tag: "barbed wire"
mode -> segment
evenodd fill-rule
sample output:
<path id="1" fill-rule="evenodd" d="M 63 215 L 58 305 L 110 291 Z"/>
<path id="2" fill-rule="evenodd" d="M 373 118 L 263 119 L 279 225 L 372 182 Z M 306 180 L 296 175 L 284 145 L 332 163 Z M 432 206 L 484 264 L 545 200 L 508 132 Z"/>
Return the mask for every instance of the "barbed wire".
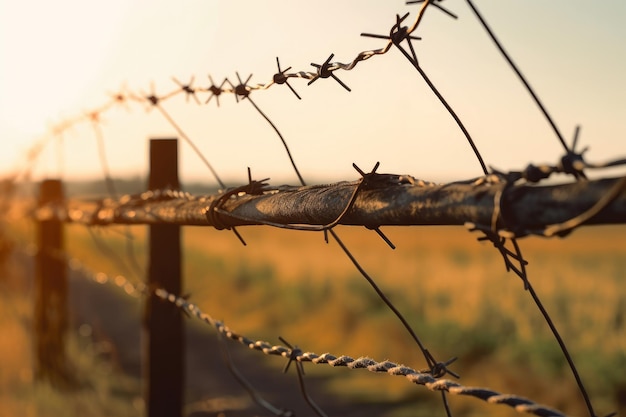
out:
<path id="1" fill-rule="evenodd" d="M 391 27 L 386 45 L 381 48 L 361 51 L 349 62 L 332 61 L 334 54 L 330 54 L 322 64 L 311 62 L 316 71 L 304 70 L 289 72 L 291 67 L 282 70 L 278 56 L 276 57 L 277 71 L 268 82 L 251 84 L 252 72 L 243 82 L 237 71 L 235 74 L 238 82 L 233 82 L 226 76 L 220 84 L 215 83 L 211 75 L 207 75 L 210 85 L 195 86 L 196 78 L 192 75 L 186 83 L 172 76 L 172 81 L 178 87 L 157 95 L 153 83 L 150 84 L 150 89 L 147 93 L 140 89 L 134 91 L 125 86 L 115 93 L 109 93 L 109 99 L 103 103 L 72 117 L 67 117 L 52 125 L 47 134 L 31 148 L 27 157 L 30 162 L 36 159 L 50 139 L 61 136 L 66 131 L 83 122 L 100 123 L 103 114 L 117 107 L 128 107 L 128 102 L 136 102 L 143 105 L 146 110 L 156 107 L 170 123 L 192 147 L 198 155 L 209 168 L 218 182 L 222 184 L 217 174 L 188 137 L 173 120 L 161 105 L 165 101 L 183 94 L 188 102 L 191 96 L 197 105 L 208 104 L 214 96 L 219 107 L 219 97 L 225 94 L 232 94 L 237 102 L 242 98 L 249 98 L 250 92 L 266 90 L 276 85 L 285 85 L 300 99 L 293 86 L 288 83 L 289 79 L 300 79 L 308 81 L 307 86 L 320 79 L 332 78 L 348 91 L 351 89 L 334 73 L 341 71 L 352 71 L 360 63 L 373 57 L 386 54 L 394 46 L 405 40 L 420 39 L 411 35 L 417 28 L 427 7 L 432 5 L 452 16 L 457 17 L 431 0 L 425 0 L 411 27 L 403 27 L 399 24 L 407 17 L 408 13 Z M 208 97 L 203 101 L 197 95 L 208 93 Z M 378 36 L 364 34 L 364 36 Z M 27 175 L 24 171 L 20 175 Z"/>
<path id="2" fill-rule="evenodd" d="M 103 105 L 76 118 L 65 120 L 52 128 L 52 136 L 62 140 L 64 131 L 85 120 L 91 121 L 94 127 L 94 133 L 101 144 L 101 132 L 96 128 L 102 114 L 117 105 L 126 105 L 130 100 L 144 105 L 148 109 L 155 107 L 193 149 L 211 171 L 221 187 L 226 187 L 210 164 L 183 130 L 160 103 L 184 93 L 187 103 L 191 98 L 199 105 L 203 104 L 197 93 L 208 93 L 207 105 L 214 96 L 219 107 L 219 96 L 225 93 L 233 95 L 237 102 L 246 98 L 274 129 L 280 138 L 302 185 L 305 183 L 281 134 L 273 123 L 250 98 L 251 92 L 269 89 L 274 85 L 286 84 L 299 100 L 300 96 L 288 81 L 293 78 L 307 80 L 309 86 L 320 79 L 331 78 L 347 91 L 352 89 L 335 74 L 340 70 L 350 71 L 360 63 L 374 56 L 386 54 L 393 46 L 397 47 L 415 68 L 461 129 L 481 165 L 485 178 L 489 177 L 489 170 L 469 133 L 450 105 L 436 88 L 418 61 L 412 41 L 421 39 L 412 35 L 417 28 L 427 7 L 431 5 L 452 17 L 457 17 L 434 0 L 408 1 L 407 4 L 423 3 L 411 27 L 401 25 L 409 14 L 398 15 L 388 35 L 361 34 L 365 36 L 388 40 L 384 47 L 361 52 L 349 63 L 333 62 L 334 54 L 330 54 L 323 63 L 310 63 L 317 70 L 289 72 L 292 68 L 281 69 L 280 60 L 276 57 L 278 71 L 268 83 L 250 84 L 252 73 L 244 81 L 236 71 L 236 84 L 226 77 L 218 87 L 209 74 L 210 86 L 194 87 L 195 77 L 191 76 L 187 84 L 172 78 L 178 88 L 157 96 L 152 83 L 149 94 L 139 90 L 139 94 L 125 89 L 111 96 L 110 100 Z M 541 228 L 523 227 L 503 214 L 509 211 L 510 199 L 505 195 L 517 181 L 538 182 L 557 172 L 570 174 L 579 179 L 587 178 L 583 170 L 595 167 L 582 159 L 583 152 L 576 152 L 577 128 L 572 147 L 568 146 L 547 111 L 515 64 L 495 37 L 474 5 L 468 0 L 469 5 L 502 54 L 521 80 L 552 127 L 566 151 L 566 156 L 555 166 L 544 165 L 538 166 L 530 165 L 523 171 L 504 174 L 492 170 L 503 186 L 494 192 L 489 221 L 467 223 L 470 229 L 483 231 L 485 240 L 490 240 L 503 256 L 507 270 L 511 270 L 523 279 L 525 289 L 533 291 L 525 272 L 525 262 L 515 238 L 531 234 L 547 236 L 562 236 L 593 218 L 614 202 L 626 187 L 626 179 L 617 179 L 592 206 L 580 214 Z M 231 229 L 245 245 L 244 240 L 229 222 L 240 221 L 249 224 L 251 220 L 250 216 L 234 214 L 223 209 L 227 203 L 238 204 L 247 197 L 279 194 L 285 190 L 262 188 L 253 191 L 253 182 L 249 174 L 249 184 L 244 186 L 226 191 L 212 200 L 208 208 L 204 207 L 206 217 L 215 228 Z M 351 255 L 332 228 L 346 219 L 363 193 L 366 176 L 371 174 L 375 179 L 376 166 L 368 175 L 356 167 L 362 176 L 340 213 L 329 221 L 308 229 L 299 224 L 285 224 L 278 222 L 266 222 L 260 223 L 274 226 L 323 231 L 326 239 L 329 231 L 359 270 L 385 300 L 384 295 Z M 432 372 L 438 364 L 422 345 L 400 314 L 399 316 L 424 353 Z M 592 416 L 594 412 L 566 350 L 562 350 L 570 363 Z M 98 210 L 97 219 L 106 218 L 107 213 L 116 216 L 120 207 Z M 374 230 L 393 248 L 392 243 L 384 236 L 376 224 L 364 225 Z M 625 164 L 625 159 L 609 162 L 602 167 Z M 507 249 L 504 244 L 508 238 L 514 246 L 514 251 Z M 546 319 L 554 333 L 555 328 L 545 312 Z M 153 202 L 150 196 L 142 201 L 147 204 Z M 38 144 L 33 155 L 40 153 L 41 148 Z M 482 185 L 478 180 L 471 183 L 475 187 Z M 167 195 L 166 191 L 157 190 L 156 194 Z M 181 202 L 171 199 L 169 203 L 175 205 Z M 444 395 L 445 410 L 450 415 Z M 487 182 L 487 188 L 497 188 Z M 556 332 L 557 341 L 564 347 Z M 408 50 L 401 45 L 405 40 Z M 66 218 L 71 218 L 71 214 L 66 214 Z M 396 312 L 392 304 L 387 304 Z"/>
<path id="3" fill-rule="evenodd" d="M 334 355 L 330 353 L 319 354 L 301 349 L 295 346 L 288 346 L 282 338 L 284 345 L 279 345 L 245 336 L 233 330 L 221 320 L 217 320 L 190 301 L 187 296 L 180 296 L 167 291 L 162 288 L 153 288 L 141 282 L 134 282 L 123 275 L 111 275 L 104 272 L 95 272 L 78 259 L 59 250 L 48 254 L 67 263 L 68 268 L 95 283 L 103 285 L 112 285 L 121 289 L 127 295 L 136 299 L 153 296 L 176 307 L 181 313 L 205 323 L 221 335 L 250 349 L 268 356 L 279 356 L 288 359 L 287 367 L 293 360 L 300 365 L 308 362 L 312 364 L 346 368 L 352 370 L 362 369 L 374 373 L 384 373 L 391 376 L 402 376 L 411 383 L 423 386 L 433 392 L 445 392 L 455 395 L 471 397 L 482 400 L 490 404 L 500 404 L 508 406 L 520 413 L 528 413 L 543 417 L 567 417 L 563 412 L 518 395 L 501 393 L 490 388 L 465 386 L 455 381 L 442 378 L 445 373 L 443 366 L 434 373 L 430 370 L 419 370 L 388 360 L 378 361 L 366 356 L 355 358 L 345 355 Z M 35 256 L 40 250 L 33 245 L 29 245 L 21 250 L 29 256 Z M 278 410 L 280 416 L 292 415 L 283 410 Z"/>
<path id="4" fill-rule="evenodd" d="M 574 229 L 586 224 L 618 224 L 626 222 L 626 197 L 624 177 L 611 178 L 537 187 L 521 184 L 513 184 L 496 178 L 487 181 L 483 178 L 439 184 L 418 180 L 408 175 L 370 173 L 366 180 L 346 181 L 336 183 L 305 186 L 269 185 L 265 179 L 209 195 L 195 195 L 179 190 L 149 190 L 135 195 L 125 195 L 117 199 L 72 199 L 49 203 L 33 210 L 32 215 L 38 220 L 56 219 L 60 221 L 99 226 L 115 224 L 168 224 L 210 226 L 219 230 L 248 225 L 264 225 L 301 230 L 319 231 L 330 230 L 337 225 L 358 225 L 373 229 L 386 225 L 464 225 L 468 222 L 507 238 L 522 237 L 529 235 L 560 236 L 550 230 L 554 225 L 565 224 Z M 495 230 L 491 225 L 495 215 L 498 219 Z"/>

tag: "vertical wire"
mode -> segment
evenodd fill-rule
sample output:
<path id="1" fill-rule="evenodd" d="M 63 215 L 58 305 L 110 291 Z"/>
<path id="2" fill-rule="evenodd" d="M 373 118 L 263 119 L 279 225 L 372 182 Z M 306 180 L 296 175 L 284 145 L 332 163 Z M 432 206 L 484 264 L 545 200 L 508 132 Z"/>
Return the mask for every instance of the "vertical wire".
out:
<path id="1" fill-rule="evenodd" d="M 470 8 L 473 12 L 480 23 L 496 46 L 511 68 L 516 74 L 541 111 L 552 128 L 558 139 L 566 151 L 566 153 L 570 151 L 563 137 L 555 123 L 527 80 L 501 44 L 483 17 L 471 0 L 466 0 Z"/>
<path id="2" fill-rule="evenodd" d="M 408 322 L 400 312 L 386 296 L 374 280 L 364 269 L 359 263 L 333 229 L 331 228 L 329 232 L 356 268 L 372 287 L 381 299 L 391 310 L 398 318 L 417 344 L 424 355 L 427 362 L 431 367 L 432 357 L 412 328 Z M 302 185 L 305 187 L 306 183 L 301 175 L 290 152 L 286 142 L 275 125 L 247 95 L 248 99 L 255 108 L 268 122 L 278 134 L 289 157 L 293 167 Z"/>
<path id="3" fill-rule="evenodd" d="M 408 54 L 409 53 L 397 44 L 397 47 L 418 72 L 431 90 L 450 114 L 464 135 L 480 164 L 482 170 L 485 175 L 488 175 L 488 170 L 484 161 L 480 153 L 471 136 L 459 117 L 443 96 L 438 90 L 422 68 L 415 59 Z"/>
<path id="4" fill-rule="evenodd" d="M 558 128 L 541 101 L 522 73 L 497 38 L 486 21 L 471 0 L 467 0 L 468 5 L 501 54 L 518 77 L 541 111 L 553 130 L 562 146 L 569 155 L 571 152 Z M 557 329 L 526 276 L 524 264 L 522 262 L 522 271 L 524 278 L 525 285 L 548 325 L 557 341 L 564 355 L 575 378 L 580 391 L 583 397 L 591 417 L 595 416 L 594 410 L 586 390 L 575 365 Z M 512 242 L 518 254 L 522 254 L 515 237 Z M 584 178 L 584 174 L 574 174 L 579 179 Z"/>
<path id="5" fill-rule="evenodd" d="M 106 186 L 109 194 L 112 198 L 117 199 L 118 197 L 117 191 L 111 174 L 107 156 L 106 155 L 104 139 L 102 129 L 99 123 L 92 121 L 92 125 L 98 148 L 98 152 L 101 165 L 105 179 Z M 139 277 L 143 276 L 144 272 L 137 259 L 133 239 L 133 235 L 131 231 L 131 226 L 127 225 L 124 229 L 123 235 L 125 236 L 126 251 L 132 267 L 129 271 L 135 273 Z M 92 237 L 95 241 L 97 238 L 92 233 Z"/>
<path id="6" fill-rule="evenodd" d="M 596 416 L 590 399 L 582 380 L 578 372 L 574 362 L 567 348 L 565 343 L 560 335 L 549 314 L 543 305 L 539 297 L 534 290 L 530 282 L 528 281 L 524 262 L 521 262 L 521 273 L 523 276 L 524 283 L 545 320 L 558 343 L 566 359 L 573 374 L 591 417 L 595 417 Z M 511 239 L 518 256 L 521 256 L 521 251 L 516 239 Z"/>
<path id="7" fill-rule="evenodd" d="M 298 178 L 302 185 L 306 185 L 304 180 L 296 165 L 295 161 L 285 140 L 280 132 L 275 125 L 269 118 L 256 104 L 249 95 L 245 97 L 249 100 L 249 101 L 259 113 L 270 125 L 274 130 L 279 137 L 288 156 L 292 166 Z"/>
<path id="8" fill-rule="evenodd" d="M 216 180 L 222 189 L 226 189 L 225 183 L 221 180 L 219 176 L 215 170 L 206 158 L 199 149 L 194 143 L 174 120 L 169 114 L 159 103 L 153 104 L 174 128 L 178 133 L 191 147 L 197 155 L 209 169 Z"/>

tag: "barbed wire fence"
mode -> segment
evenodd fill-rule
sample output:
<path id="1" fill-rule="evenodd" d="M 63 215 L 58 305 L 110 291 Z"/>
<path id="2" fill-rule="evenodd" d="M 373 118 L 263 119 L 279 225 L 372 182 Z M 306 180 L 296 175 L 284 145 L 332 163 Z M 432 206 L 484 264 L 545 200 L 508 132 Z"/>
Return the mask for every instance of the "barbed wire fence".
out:
<path id="1" fill-rule="evenodd" d="M 583 224 L 617 224 L 626 222 L 626 177 L 588 181 L 585 171 L 625 165 L 626 158 L 599 164 L 588 163 L 583 157 L 584 151 L 577 151 L 578 129 L 570 146 L 525 78 L 501 45 L 473 3 L 467 0 L 469 6 L 533 98 L 565 150 L 563 158 L 554 165 L 530 165 L 519 171 L 502 172 L 488 168 L 466 127 L 421 66 L 412 43 L 420 38 L 414 35 L 429 7 L 455 18 L 454 13 L 441 5 L 441 1 L 407 1 L 422 4 L 411 26 L 402 26 L 410 14 L 397 15 L 388 35 L 366 34 L 361 35 L 386 41 L 382 48 L 361 52 L 349 63 L 333 62 L 333 53 L 323 62 L 310 64 L 317 70 L 290 72 L 291 66 L 283 70 L 277 57 L 278 72 L 266 84 L 249 84 L 252 74 L 243 80 L 238 72 L 235 84 L 226 77 L 219 85 L 212 81 L 209 87 L 195 87 L 193 76 L 187 84 L 174 78 L 177 89 L 158 95 L 153 84 L 148 92 L 119 91 L 101 106 L 55 126 L 51 135 L 32 148 L 27 166 L 9 180 L 27 177 L 40 152 L 52 138 L 60 138 L 66 130 L 79 123 L 90 122 L 100 151 L 103 172 L 110 198 L 94 201 L 53 201 L 41 206 L 34 214 L 39 222 L 58 221 L 97 226 L 116 224 L 201 225 L 230 230 L 245 244 L 236 227 L 250 225 L 264 225 L 290 229 L 322 232 L 326 240 L 332 237 L 409 333 L 423 354 L 427 368 L 421 372 L 392 362 L 377 362 L 371 359 L 306 353 L 294 346 L 278 346 L 239 335 L 192 304 L 179 294 L 141 283 L 133 284 L 121 275 L 113 279 L 100 273 L 84 272 L 98 283 L 112 282 L 132 295 L 155 296 L 176 306 L 180 311 L 204 321 L 226 337 L 269 355 L 279 355 L 295 361 L 303 394 L 317 415 L 325 415 L 306 395 L 302 377 L 302 362 L 323 363 L 405 376 L 410 381 L 440 392 L 445 412 L 451 415 L 446 394 L 470 395 L 490 402 L 507 404 L 517 410 L 542 415 L 564 415 L 557 411 L 514 395 L 502 395 L 490 389 L 466 387 L 444 378 L 448 375 L 459 377 L 450 367 L 455 358 L 443 362 L 436 359 L 377 283 L 361 266 L 333 229 L 338 225 L 359 225 L 375 231 L 388 245 L 395 247 L 379 228 L 385 225 L 462 225 L 481 234 L 480 240 L 490 241 L 503 257 L 506 269 L 518 275 L 548 324 L 567 361 L 591 416 L 597 415 L 565 343 L 533 288 L 525 268 L 526 263 L 516 239 L 529 235 L 564 236 Z M 352 70 L 363 61 L 387 53 L 392 47 L 399 50 L 446 109 L 464 135 L 479 163 L 484 176 L 448 184 L 435 184 L 406 175 L 379 174 L 377 164 L 368 172 L 354 165 L 360 177 L 357 181 L 315 186 L 307 185 L 279 129 L 251 98 L 252 93 L 285 84 L 297 98 L 301 98 L 289 80 L 304 79 L 308 85 L 330 77 L 348 92 L 351 88 L 339 78 L 339 72 Z M 195 196 L 174 188 L 159 187 L 137 195 L 117 197 L 102 146 L 104 139 L 99 123 L 101 116 L 112 108 L 136 102 L 160 113 L 210 170 L 222 190 L 215 195 Z M 248 171 L 248 183 L 238 187 L 228 188 L 197 146 L 161 104 L 182 93 L 200 105 L 199 93 L 209 93 L 204 105 L 215 99 L 218 107 L 221 94 L 232 94 L 237 101 L 248 101 L 278 135 L 301 186 L 271 186 L 266 179 L 258 181 Z M 570 174 L 576 179 L 575 183 L 556 186 L 535 186 L 556 173 Z M 284 410 L 265 408 L 277 415 L 289 415 Z M 85 269 L 73 258 L 69 263 L 72 268 Z M 62 253 L 55 258 L 67 258 Z"/>

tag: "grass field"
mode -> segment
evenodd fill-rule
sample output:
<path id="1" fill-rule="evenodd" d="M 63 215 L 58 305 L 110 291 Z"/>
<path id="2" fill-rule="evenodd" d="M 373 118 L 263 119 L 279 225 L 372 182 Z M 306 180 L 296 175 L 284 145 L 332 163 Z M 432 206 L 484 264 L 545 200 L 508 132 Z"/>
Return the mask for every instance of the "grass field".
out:
<path id="1" fill-rule="evenodd" d="M 521 280 L 505 270 L 501 257 L 490 244 L 476 242 L 478 236 L 458 227 L 391 227 L 382 229 L 398 248 L 392 251 L 373 231 L 342 226 L 336 230 L 359 261 L 408 320 L 436 359 L 460 358 L 451 368 L 462 376 L 460 383 L 524 396 L 574 415 L 586 415 L 586 410 L 563 356 Z M 226 322 L 231 328 L 252 338 L 278 343 L 279 335 L 307 351 L 387 359 L 416 368 L 426 367 L 421 353 L 399 321 L 386 308 L 335 242 L 324 243 L 322 234 L 253 227 L 239 229 L 248 244 L 245 248 L 231 232 L 198 227 L 183 228 L 185 293 L 207 313 Z M 568 345 L 599 414 L 626 410 L 623 398 L 626 394 L 626 227 L 587 227 L 563 239 L 526 238 L 519 241 L 529 265 L 529 278 Z M 70 340 L 71 357 L 89 389 L 67 396 L 32 381 L 29 322 L 32 314 L 28 287 L 6 283 L 2 293 L 0 325 L 7 337 L 1 340 L 0 415 L 68 415 L 51 411 L 66 409 L 69 400 L 77 415 L 141 415 L 140 383 L 127 374 L 114 355 L 96 354 L 100 340 L 73 332 Z M 438 395 L 397 377 L 307 365 L 307 376 L 328 376 L 328 388 L 356 404 L 392 402 L 400 404 L 380 416 L 444 415 Z M 67 250 L 97 271 L 134 275 L 102 252 L 84 227 L 67 227 Z M 477 399 L 449 397 L 454 415 L 519 415 L 505 407 L 486 404 Z M 126 255 L 122 229 L 98 229 L 94 232 L 123 259 Z M 145 228 L 133 227 L 138 264 L 145 264 L 144 250 Z M 14 225 L 12 233 L 18 240 L 32 234 L 32 226 Z M 196 389 L 188 401 L 202 398 L 202 391 Z M 200 331 L 213 332 L 208 328 L 189 322 Z M 117 346 L 115 350 L 133 349 L 137 346 Z M 100 338 L 106 340 L 107 328 L 102 328 Z"/>

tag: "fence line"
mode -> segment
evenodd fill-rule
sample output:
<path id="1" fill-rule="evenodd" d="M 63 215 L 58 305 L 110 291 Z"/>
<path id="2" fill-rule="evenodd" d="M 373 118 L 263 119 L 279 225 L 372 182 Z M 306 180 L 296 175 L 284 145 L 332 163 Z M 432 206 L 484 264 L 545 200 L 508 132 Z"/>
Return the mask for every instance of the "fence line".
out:
<path id="1" fill-rule="evenodd" d="M 172 80 L 178 87 L 163 94 L 157 94 L 154 84 L 150 83 L 150 90 L 146 92 L 140 89 L 136 92 L 123 88 L 119 91 L 109 95 L 109 99 L 102 104 L 73 117 L 65 118 L 52 126 L 49 138 L 61 135 L 75 125 L 84 122 L 100 123 L 102 115 L 113 108 L 119 106 L 126 106 L 130 100 L 148 105 L 147 109 L 157 105 L 162 102 L 184 93 L 187 99 L 191 96 L 198 105 L 202 104 L 196 93 L 209 93 L 203 104 L 207 104 L 215 97 L 217 105 L 222 94 L 232 94 L 238 100 L 249 96 L 251 92 L 266 90 L 276 85 L 286 85 L 298 99 L 302 98 L 289 83 L 289 79 L 301 79 L 307 81 L 307 85 L 312 85 L 316 80 L 331 78 L 340 84 L 346 91 L 351 91 L 349 87 L 339 79 L 335 72 L 342 71 L 350 71 L 356 68 L 358 64 L 375 56 L 384 55 L 394 46 L 405 40 L 420 39 L 411 35 L 417 28 L 428 6 L 431 5 L 452 17 L 457 18 L 454 14 L 431 0 L 425 0 L 411 26 L 401 26 L 402 21 L 407 17 L 408 13 L 401 18 L 399 16 L 389 30 L 389 36 L 362 34 L 362 36 L 383 38 L 387 40 L 386 45 L 380 48 L 361 51 L 348 63 L 333 61 L 334 53 L 330 54 L 322 64 L 311 63 L 315 71 L 306 70 L 290 71 L 292 67 L 281 69 L 279 58 L 276 56 L 277 72 L 273 74 L 271 80 L 264 83 L 249 84 L 253 73 L 243 81 L 238 71 L 236 74 L 237 82 L 233 82 L 227 77 L 219 84 L 215 83 L 211 75 L 207 76 L 212 84 L 207 87 L 194 87 L 195 76 L 191 75 L 187 84 L 172 76 Z M 33 146 L 29 153 L 29 159 L 36 158 L 38 153 L 42 151 L 47 140 L 45 139 Z"/>
<path id="2" fill-rule="evenodd" d="M 342 367 L 353 370 L 363 369 L 373 373 L 385 373 L 391 376 L 403 376 L 411 383 L 423 386 L 432 391 L 439 392 L 444 391 L 454 395 L 473 397 L 491 404 L 500 404 L 508 406 L 520 413 L 527 413 L 545 417 L 567 417 L 563 412 L 515 394 L 504 394 L 486 387 L 465 386 L 457 382 L 435 375 L 429 370 L 418 370 L 389 360 L 377 361 L 364 355 L 356 359 L 345 355 L 334 355 L 330 353 L 319 354 L 303 350 L 297 347 L 289 347 L 255 339 L 241 334 L 233 330 L 222 321 L 216 319 L 185 298 L 160 288 L 133 281 L 121 274 L 113 276 L 104 272 L 93 271 L 79 259 L 59 250 L 51 250 L 48 255 L 65 263 L 69 269 L 99 285 L 111 285 L 122 289 L 125 294 L 133 298 L 147 298 L 153 295 L 159 299 L 174 306 L 187 316 L 201 321 L 228 339 L 268 356 L 280 356 L 291 361 L 336 367 Z M 41 251 L 34 247 L 22 248 L 22 252 L 30 256 L 35 256 Z"/>
<path id="3" fill-rule="evenodd" d="M 228 214 L 225 218 L 240 220 L 241 216 L 229 214 L 228 202 L 236 209 L 252 203 L 239 204 L 238 200 L 250 198 L 256 206 L 272 205 L 259 198 L 277 198 L 284 194 L 293 202 L 277 204 L 283 212 L 288 211 L 304 201 L 301 207 L 321 207 L 310 212 L 328 215 L 328 209 L 297 193 L 313 191 L 330 201 L 341 202 L 334 210 L 340 213 L 334 221 L 325 220 L 321 230 L 332 229 L 337 224 L 357 224 L 349 220 L 363 210 L 361 217 L 370 221 L 358 224 L 374 229 L 381 225 L 371 221 L 376 216 L 367 214 L 368 206 L 390 206 L 392 213 L 396 208 L 393 201 L 400 201 L 399 207 L 408 205 L 392 191 L 388 193 L 387 188 L 399 187 L 428 193 L 451 186 L 457 195 L 470 194 L 472 198 L 464 197 L 465 204 L 459 218 L 468 219 L 466 212 L 470 209 L 479 211 L 481 198 L 491 203 L 484 215 L 486 219 L 492 219 L 498 194 L 502 194 L 507 184 L 482 177 L 477 180 L 441 185 L 432 184 L 402 176 L 387 174 L 368 174 L 360 181 L 318 186 L 269 188 L 261 182 L 252 181 L 245 186 L 234 188 L 213 196 L 197 197 L 178 190 L 164 189 L 150 190 L 136 196 L 124 196 L 118 201 L 109 199 L 80 202 L 74 205 L 57 200 L 44 205 L 34 213 L 39 222 L 68 222 L 80 220 L 87 225 L 106 225 L 120 223 L 166 225 L 183 225 L 194 224 L 177 220 L 172 223 L 167 213 L 175 217 L 187 211 L 186 203 L 192 204 L 193 211 L 202 213 L 204 224 L 218 228 L 232 228 L 249 222 L 231 224 L 208 222 L 217 215 Z M 365 367 L 372 372 L 386 372 L 392 375 L 403 375 L 411 382 L 426 386 L 432 391 L 477 397 L 491 403 L 503 403 L 521 411 L 534 413 L 538 415 L 563 416 L 560 412 L 515 395 L 504 395 L 490 389 L 463 386 L 455 382 L 439 378 L 452 371 L 445 369 L 446 364 L 437 363 L 428 371 L 418 371 L 389 361 L 377 362 L 368 358 L 355 359 L 327 354 L 319 355 L 248 338 L 232 331 L 221 322 L 213 319 L 184 298 L 162 288 L 157 284 L 133 284 L 121 275 L 112 278 L 103 273 L 91 273 L 92 279 L 100 283 L 113 282 L 131 295 L 153 295 L 176 306 L 182 311 L 204 321 L 229 338 L 269 355 L 280 355 L 300 362 L 326 363 L 332 366 L 346 366 L 353 369 Z M 527 201 L 518 187 L 510 184 L 514 201 L 524 207 L 542 199 L 536 196 L 545 195 L 549 214 L 564 200 L 576 199 L 581 207 L 588 206 L 579 217 L 590 211 L 603 211 L 602 223 L 623 223 L 626 218 L 626 194 L 624 190 L 625 178 L 591 181 L 579 181 L 575 183 L 546 187 L 524 187 L 531 194 Z M 444 200 L 435 193 L 416 206 L 429 206 L 428 201 L 438 202 Z M 382 189 L 388 200 L 371 200 L 368 193 L 375 193 Z M 307 218 L 310 224 L 315 225 L 316 218 L 305 211 L 301 218 Z M 85 215 L 84 203 L 95 208 L 90 217 Z M 74 259 L 67 261 L 72 269 L 79 269 L 80 262 Z M 302 228 L 304 221 L 291 220 L 291 227 Z M 333 186 L 343 190 L 340 198 L 333 197 Z M 472 228 L 477 228 L 489 234 L 489 228 L 465 223 Z M 605 203 L 604 207 L 594 210 L 599 201 Z M 525 262 L 518 252 L 522 271 Z M 272 224 L 273 220 L 266 220 L 257 224 Z M 443 366 L 441 375 L 437 370 L 438 365 Z M 578 194 L 573 193 L 572 189 L 584 191 Z M 434 207 L 432 211 L 441 212 L 441 208 Z M 156 323 L 155 332 L 163 326 Z M 544 211 L 540 205 L 533 210 Z M 217 213 L 210 214 L 211 210 L 219 209 Z M 572 221 L 568 216 L 563 222 Z M 525 272 L 520 275 L 526 281 Z M 605 198 L 613 193 L 611 200 Z M 507 235 L 501 229 L 500 235 Z"/>
<path id="4" fill-rule="evenodd" d="M 584 162 L 581 153 L 575 153 L 577 135 L 571 150 L 530 87 L 495 39 L 496 43 L 532 95 L 564 145 L 566 154 L 556 166 L 529 166 L 523 171 L 490 175 L 472 140 L 459 119 L 419 66 L 411 41 L 419 38 L 412 36 L 428 6 L 432 5 L 447 14 L 453 15 L 434 1 L 425 0 L 412 26 L 401 26 L 408 15 L 397 16 L 388 36 L 365 34 L 361 35 L 388 40 L 384 48 L 362 52 L 350 63 L 331 62 L 333 53 L 321 64 L 311 63 L 317 72 L 288 72 L 292 67 L 282 70 L 277 57 L 278 72 L 269 83 L 249 85 L 252 74 L 243 81 L 237 71 L 238 85 L 226 79 L 217 87 L 212 79 L 209 88 L 193 87 L 194 77 L 187 84 L 174 79 L 180 88 L 159 96 L 152 85 L 149 93 L 120 92 L 112 96 L 109 102 L 75 119 L 69 119 L 53 128 L 53 135 L 59 135 L 74 124 L 87 119 L 97 125 L 102 114 L 115 105 L 132 100 L 157 108 L 206 163 L 222 186 L 222 182 L 210 165 L 176 123 L 160 105 L 162 101 L 183 93 L 201 105 L 196 92 L 210 93 L 205 105 L 215 96 L 218 106 L 221 93 L 232 93 L 237 101 L 247 98 L 275 129 L 283 142 L 303 187 L 271 186 L 262 181 L 253 181 L 211 196 L 194 196 L 175 189 L 160 189 L 112 200 L 53 202 L 34 211 L 38 221 L 56 220 L 94 225 L 126 224 L 177 225 L 204 225 L 236 231 L 237 226 L 259 224 L 303 230 L 329 231 L 337 239 L 332 229 L 337 224 L 360 225 L 375 230 L 391 245 L 377 227 L 385 225 L 462 224 L 485 233 L 503 254 L 508 269 L 512 268 L 524 281 L 526 290 L 529 286 L 524 268 L 525 263 L 515 239 L 526 235 L 561 236 L 584 224 L 607 224 L 626 223 L 626 177 L 538 187 L 527 184 L 541 181 L 555 172 L 565 172 L 580 180 L 586 178 L 583 169 L 626 164 L 624 159 L 597 166 Z M 334 73 L 339 70 L 352 70 L 359 62 L 387 52 L 393 45 L 399 48 L 453 117 L 467 138 L 482 166 L 485 177 L 441 185 L 424 182 L 407 175 L 377 174 L 376 167 L 367 175 L 355 166 L 363 178 L 357 181 L 306 187 L 278 130 L 249 97 L 251 91 L 267 89 L 275 84 L 285 84 L 300 99 L 288 78 L 305 78 L 309 85 L 321 78 L 332 78 L 349 92 L 349 87 Z M 175 294 L 163 293 L 163 298 L 183 309 L 187 301 Z M 516 253 L 507 253 L 499 239 L 513 240 Z M 487 389 L 474 396 L 492 401 L 499 395 Z M 572 367 L 592 417 L 594 412 L 574 367 Z M 407 369 L 407 374 L 395 371 L 410 378 L 418 371 L 390 364 L 391 368 Z M 532 404 L 514 398 L 511 404 L 532 408 Z M 509 255 L 520 262 L 520 271 L 510 266 Z M 460 389 L 458 385 L 435 389 L 442 393 Z M 304 361 L 289 347 L 290 360 Z M 35 156 L 43 146 L 39 144 L 32 150 Z M 404 41 L 408 44 L 410 53 L 399 45 Z M 382 371 L 389 366 L 374 362 Z M 477 14 L 489 34 L 493 36 L 481 17 Z M 548 415 L 544 409 L 540 409 L 537 415 Z M 101 133 L 96 129 L 95 134 L 101 143 Z M 435 369 L 431 366 L 429 377 L 433 377 Z M 445 411 L 450 415 L 443 393 Z"/>
<path id="5" fill-rule="evenodd" d="M 425 183 L 406 175 L 384 174 L 367 174 L 366 178 L 327 185 L 299 186 L 271 186 L 260 180 L 212 195 L 198 196 L 174 189 L 150 190 L 140 194 L 123 196 L 118 199 L 56 201 L 38 208 L 33 215 L 40 221 L 53 218 L 64 221 L 89 225 L 132 224 L 166 224 L 208 226 L 224 229 L 247 225 L 266 225 L 303 230 L 327 230 L 337 225 L 359 225 L 371 228 L 388 225 L 463 225 L 469 223 L 491 227 L 506 237 L 518 237 L 530 234 L 549 236 L 565 233 L 582 224 L 615 224 L 626 223 L 626 177 L 604 179 L 546 186 L 515 185 L 499 179 L 485 182 L 483 178 L 446 184 Z M 493 224 L 495 215 L 498 223 Z"/>

